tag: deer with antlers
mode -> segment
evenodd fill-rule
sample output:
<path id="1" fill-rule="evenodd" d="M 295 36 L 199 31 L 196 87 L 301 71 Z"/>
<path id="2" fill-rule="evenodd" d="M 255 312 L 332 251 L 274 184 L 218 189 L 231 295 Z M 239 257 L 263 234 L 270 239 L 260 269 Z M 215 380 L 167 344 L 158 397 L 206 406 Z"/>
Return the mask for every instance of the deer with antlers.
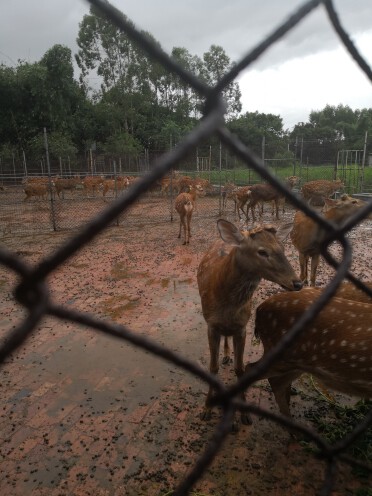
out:
<path id="1" fill-rule="evenodd" d="M 257 227 L 246 231 L 241 231 L 233 224 L 225 220 L 219 219 L 217 226 L 221 239 L 215 242 L 203 257 L 198 268 L 197 279 L 203 315 L 208 327 L 208 337 L 210 356 L 209 371 L 217 375 L 219 368 L 219 353 L 221 337 L 233 337 L 235 376 L 240 377 L 244 371 L 243 359 L 246 337 L 246 326 L 251 314 L 252 297 L 259 283 L 262 278 L 272 281 L 289 290 L 299 290 L 303 285 L 293 270 L 284 253 L 283 246 L 278 238 L 287 234 L 284 230 L 282 234 L 270 225 Z M 209 419 L 211 415 L 210 401 L 214 390 L 210 386 L 201 419 Z M 249 415 L 243 412 L 241 416 L 242 423 L 247 424 L 251 423 Z M 244 402 L 245 396 L 243 392 L 241 396 Z"/>

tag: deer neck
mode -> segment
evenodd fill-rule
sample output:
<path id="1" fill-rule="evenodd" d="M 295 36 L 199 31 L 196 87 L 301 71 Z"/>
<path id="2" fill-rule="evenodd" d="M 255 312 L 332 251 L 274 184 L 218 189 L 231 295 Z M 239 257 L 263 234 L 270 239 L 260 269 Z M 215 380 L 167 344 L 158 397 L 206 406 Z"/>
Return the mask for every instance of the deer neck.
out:
<path id="1" fill-rule="evenodd" d="M 194 202 L 195 202 L 197 194 L 197 191 L 194 189 L 190 191 L 189 194 Z"/>
<path id="2" fill-rule="evenodd" d="M 239 257 L 237 252 L 237 248 L 233 248 L 229 254 L 225 262 L 223 271 L 221 271 L 222 281 L 227 294 L 229 294 L 231 299 L 237 303 L 243 304 L 251 298 L 261 279 L 254 270 L 249 271 L 246 267 L 242 267 L 239 261 Z"/>

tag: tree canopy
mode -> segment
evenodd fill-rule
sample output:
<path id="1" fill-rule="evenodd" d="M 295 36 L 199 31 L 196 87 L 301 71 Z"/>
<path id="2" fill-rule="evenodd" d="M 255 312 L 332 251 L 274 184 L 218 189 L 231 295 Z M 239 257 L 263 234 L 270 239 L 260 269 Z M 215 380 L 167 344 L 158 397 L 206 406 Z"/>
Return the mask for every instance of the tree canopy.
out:
<path id="1" fill-rule="evenodd" d="M 202 116 L 204 99 L 176 75 L 165 70 L 158 62 L 154 61 L 135 43 L 91 7 L 90 13 L 84 16 L 80 24 L 77 41 L 79 49 L 74 56 L 81 73 L 77 81 L 74 76 L 73 54 L 67 46 L 53 45 L 37 63 L 19 61 L 16 67 L 0 66 L 0 154 L 20 153 L 26 150 L 29 155 L 39 157 L 44 127 L 53 135 L 52 153 L 82 153 L 95 145 L 105 152 L 136 154 L 146 149 L 164 151 L 182 139 L 195 125 Z M 260 156 L 264 138 L 265 152 L 272 157 L 286 154 L 288 140 L 320 141 L 330 143 L 333 150 L 339 148 L 362 149 L 366 130 L 372 137 L 372 108 L 354 110 L 342 104 L 335 107 L 328 105 L 322 110 L 312 111 L 307 122 L 298 123 L 291 132 L 283 129 L 283 121 L 280 115 L 251 112 L 242 113 L 241 94 L 238 82 L 233 82 L 222 92 L 227 104 L 226 122 L 230 130 Z M 213 45 L 201 57 L 191 54 L 185 47 L 173 47 L 170 56 L 181 66 L 211 86 L 215 86 L 234 64 L 221 46 Z M 155 44 L 160 45 L 149 33 L 143 33 Z M 94 86 L 91 81 L 101 81 Z"/>

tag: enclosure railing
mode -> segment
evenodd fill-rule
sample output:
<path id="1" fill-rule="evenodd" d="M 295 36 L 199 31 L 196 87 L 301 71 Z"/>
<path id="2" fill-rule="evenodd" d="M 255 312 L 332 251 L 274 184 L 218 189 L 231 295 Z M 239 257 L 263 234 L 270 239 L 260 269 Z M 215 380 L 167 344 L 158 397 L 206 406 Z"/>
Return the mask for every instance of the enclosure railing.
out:
<path id="1" fill-rule="evenodd" d="M 27 311 L 27 315 L 18 327 L 9 331 L 0 348 L 0 359 L 2 363 L 30 336 L 42 318 L 47 315 L 85 325 L 109 335 L 116 336 L 156 355 L 193 374 L 219 390 L 214 402 L 222 407 L 223 415 L 206 450 L 174 492 L 176 496 L 186 495 L 201 477 L 216 455 L 223 441 L 230 431 L 233 412 L 236 406 L 242 407 L 236 398 L 239 392 L 249 387 L 258 378 L 258 371 L 254 369 L 229 388 L 195 362 L 123 326 L 102 320 L 95 316 L 64 307 L 51 299 L 46 280 L 47 276 L 91 241 L 153 185 L 182 160 L 190 150 L 215 133 L 224 145 L 242 161 L 256 171 L 286 196 L 293 204 L 330 232 L 328 242 L 336 240 L 344 247 L 342 260 L 339 264 L 329 256 L 325 246 L 322 253 L 336 269 L 334 277 L 315 302 L 294 325 L 277 351 L 276 357 L 280 356 L 286 346 L 295 340 L 305 326 L 311 322 L 334 294 L 343 279 L 348 278 L 372 297 L 372 292 L 349 272 L 351 261 L 352 249 L 346 235 L 358 222 L 372 212 L 371 202 L 341 228 L 335 228 L 285 187 L 246 146 L 228 131 L 224 124 L 225 105 L 221 95 L 224 88 L 236 78 L 241 71 L 250 65 L 316 8 L 325 7 L 330 23 L 351 56 L 371 82 L 372 72 L 341 25 L 331 0 L 313 0 L 305 2 L 288 18 L 238 62 L 214 87 L 210 87 L 180 66 L 157 46 L 133 27 L 120 12 L 104 0 L 90 0 L 91 4 L 140 45 L 147 53 L 168 70 L 176 74 L 205 98 L 204 116 L 196 127 L 172 150 L 157 161 L 148 173 L 80 230 L 77 234 L 35 266 L 28 265 L 22 258 L 4 249 L 0 249 L 0 262 L 16 273 L 20 281 L 14 289 L 14 297 Z M 294 421 L 268 411 L 254 404 L 249 404 L 244 408 L 305 434 L 319 447 L 319 456 L 323 458 L 326 465 L 325 478 L 321 494 L 331 494 L 338 461 L 345 463 L 362 466 L 372 471 L 372 467 L 348 456 L 345 452 L 347 448 L 367 427 L 372 420 L 372 410 L 352 433 L 336 445 L 329 445 L 315 432 Z M 266 369 L 270 366 L 270 361 L 266 360 L 260 363 Z"/>

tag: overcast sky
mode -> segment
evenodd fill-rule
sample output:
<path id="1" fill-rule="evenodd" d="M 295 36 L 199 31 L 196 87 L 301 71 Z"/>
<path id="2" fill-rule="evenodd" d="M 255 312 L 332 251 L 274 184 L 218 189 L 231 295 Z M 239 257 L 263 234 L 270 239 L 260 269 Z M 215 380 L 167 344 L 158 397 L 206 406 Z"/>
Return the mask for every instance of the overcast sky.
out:
<path id="1" fill-rule="evenodd" d="M 334 105 L 343 104 L 355 108 L 372 107 L 372 85 L 346 52 L 330 25 L 325 9 L 321 5 L 279 43 L 262 56 L 260 60 L 238 77 L 242 95 L 243 112 L 250 111 L 279 114 L 283 119 L 285 128 L 291 129 L 297 122 L 307 121 L 311 110 L 321 110 L 327 104 Z M 186 47 L 191 54 L 203 55 L 214 44 L 222 46 L 232 61 L 237 61 L 269 33 L 297 7 L 303 4 L 302 0 L 134 0 L 115 0 L 111 1 L 140 28 L 151 32 L 168 53 L 175 46 Z M 76 39 L 83 16 L 89 13 L 89 4 L 83 0 L 0 0 L 0 63 L 15 66 L 19 59 L 31 62 L 38 61 L 50 47 L 56 44 L 62 44 L 70 47 L 74 55 L 77 51 Z M 335 0 L 335 5 L 344 26 L 368 63 L 372 66 L 372 0 Z"/>

